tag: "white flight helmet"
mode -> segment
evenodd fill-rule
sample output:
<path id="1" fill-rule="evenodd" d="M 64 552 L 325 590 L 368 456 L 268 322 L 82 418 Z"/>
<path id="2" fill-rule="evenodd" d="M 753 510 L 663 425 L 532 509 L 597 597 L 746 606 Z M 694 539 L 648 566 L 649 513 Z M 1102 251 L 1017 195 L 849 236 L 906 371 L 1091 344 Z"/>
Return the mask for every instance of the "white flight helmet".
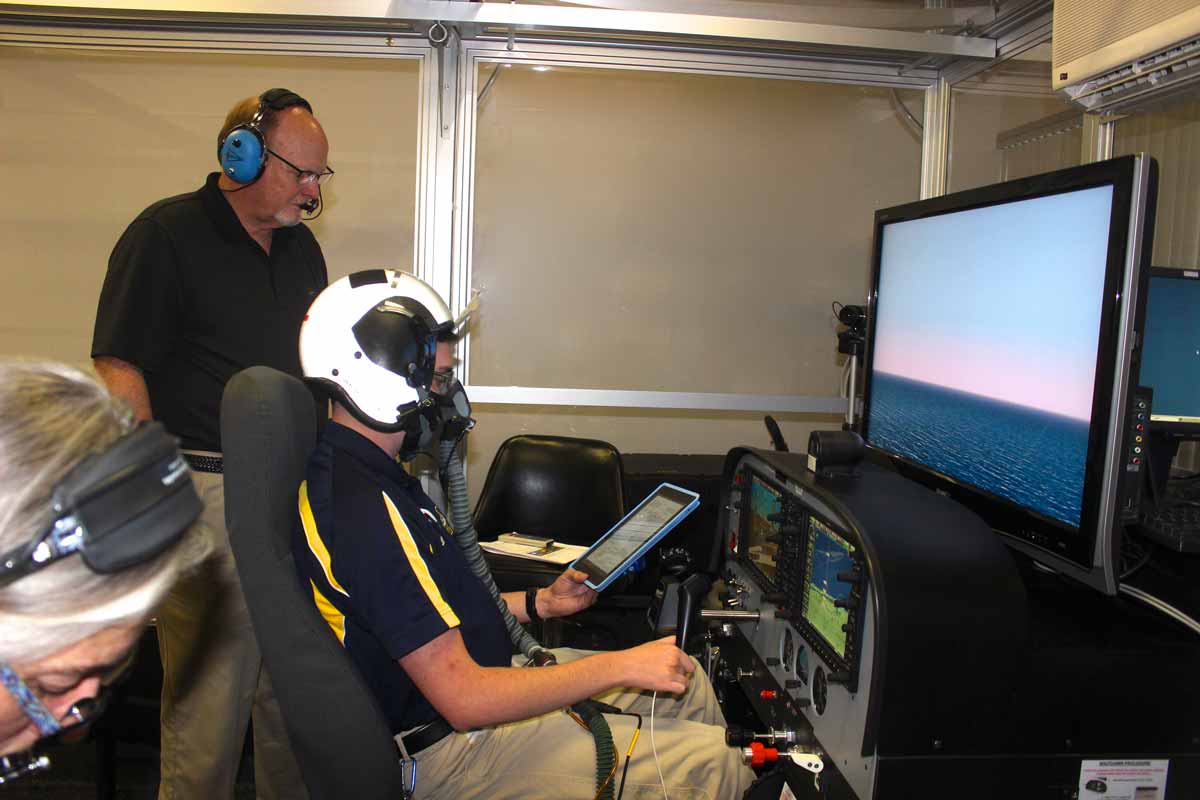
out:
<path id="1" fill-rule="evenodd" d="M 392 433 L 412 426 L 415 411 L 437 406 L 430 394 L 438 339 L 451 335 L 454 324 L 447 306 L 432 288 L 410 274 L 393 270 L 377 269 L 356 272 L 331 283 L 311 304 L 300 331 L 299 352 L 304 377 L 327 387 L 358 420 L 375 430 Z"/>

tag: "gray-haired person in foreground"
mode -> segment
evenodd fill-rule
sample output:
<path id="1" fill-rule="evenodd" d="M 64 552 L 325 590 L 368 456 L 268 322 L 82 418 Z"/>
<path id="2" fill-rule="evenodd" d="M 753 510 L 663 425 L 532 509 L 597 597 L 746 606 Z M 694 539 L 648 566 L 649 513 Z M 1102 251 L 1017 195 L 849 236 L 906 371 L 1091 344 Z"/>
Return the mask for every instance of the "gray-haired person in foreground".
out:
<path id="1" fill-rule="evenodd" d="M 40 740 L 82 730 L 103 711 L 108 689 L 132 660 L 134 648 L 156 606 L 179 577 L 201 561 L 209 548 L 203 526 L 193 524 L 202 509 L 175 441 L 157 423 L 135 425 L 133 412 L 92 376 L 66 365 L 0 359 L 0 686 L 0 782 L 7 782 L 49 765 L 49 760 L 32 749 Z"/>

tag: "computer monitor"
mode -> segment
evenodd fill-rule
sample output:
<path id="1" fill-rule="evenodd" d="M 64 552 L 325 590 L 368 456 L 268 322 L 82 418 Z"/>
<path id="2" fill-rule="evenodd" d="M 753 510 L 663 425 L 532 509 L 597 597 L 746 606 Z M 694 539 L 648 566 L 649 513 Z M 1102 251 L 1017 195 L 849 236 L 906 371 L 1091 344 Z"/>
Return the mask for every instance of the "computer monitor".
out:
<path id="1" fill-rule="evenodd" d="M 1152 476 L 1160 490 L 1169 476 L 1169 468 L 1181 441 L 1200 440 L 1200 270 L 1153 267 L 1150 271 L 1139 383 L 1153 389 L 1153 403 L 1150 421 Z"/>
<path id="2" fill-rule="evenodd" d="M 1134 352 L 1141 329 L 1156 187 L 1156 167 L 1150 157 L 1130 156 L 877 211 L 865 365 L 863 435 L 871 449 L 891 458 L 906 474 L 951 496 L 978 513 L 1014 547 L 1069 576 L 1110 594 L 1116 593 L 1121 520 L 1136 517 L 1144 459 L 1132 433 L 1139 417 Z"/>

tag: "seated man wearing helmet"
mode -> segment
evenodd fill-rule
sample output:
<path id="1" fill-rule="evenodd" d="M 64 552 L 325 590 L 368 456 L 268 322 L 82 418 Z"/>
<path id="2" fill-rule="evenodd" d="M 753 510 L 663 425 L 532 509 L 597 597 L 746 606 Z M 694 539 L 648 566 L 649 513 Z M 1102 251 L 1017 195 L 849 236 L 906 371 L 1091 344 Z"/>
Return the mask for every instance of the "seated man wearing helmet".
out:
<path id="1" fill-rule="evenodd" d="M 692 660 L 665 638 L 627 650 L 590 654 L 559 651 L 559 663 L 536 669 L 510 667 L 513 649 L 503 611 L 528 622 L 525 592 L 493 597 L 484 579 L 473 572 L 446 519 L 396 459 L 414 451 L 446 404 L 456 404 L 461 415 L 470 414 L 464 393 L 451 374 L 454 326 L 446 305 L 429 286 L 405 273 L 377 270 L 353 274 L 332 284 L 313 303 L 300 334 L 301 360 L 306 377 L 325 386 L 334 396 L 333 414 L 310 461 L 299 499 L 300 517 L 292 547 L 302 581 L 310 586 L 316 605 L 365 678 L 392 728 L 418 797 L 591 798 L 596 792 L 596 748 L 591 734 L 560 709 L 591 697 L 648 716 L 654 702 L 653 754 L 648 744 L 634 750 L 623 785 L 630 797 L 669 795 L 718 800 L 740 797 L 754 775 L 724 742 L 724 722 L 708 681 Z M 569 570 L 535 596 L 535 613 L 542 618 L 566 616 L 595 601 L 580 572 Z M 627 753 L 638 725 L 634 715 L 606 715 L 617 753 Z"/>

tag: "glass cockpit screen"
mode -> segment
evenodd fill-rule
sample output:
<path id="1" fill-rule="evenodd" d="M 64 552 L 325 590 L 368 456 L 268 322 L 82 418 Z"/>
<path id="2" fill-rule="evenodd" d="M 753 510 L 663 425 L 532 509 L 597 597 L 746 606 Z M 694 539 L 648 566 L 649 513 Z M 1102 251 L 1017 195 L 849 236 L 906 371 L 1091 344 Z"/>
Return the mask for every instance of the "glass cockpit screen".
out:
<path id="1" fill-rule="evenodd" d="M 839 658 L 847 659 L 847 633 L 844 627 L 850 622 L 849 609 L 837 607 L 835 601 L 848 599 L 854 586 L 836 578 L 838 574 L 849 571 L 853 566 L 854 546 L 817 518 L 810 516 L 808 522 L 803 592 L 801 609 L 803 618 L 833 649 Z"/>
<path id="2" fill-rule="evenodd" d="M 774 583 L 776 579 L 779 524 L 770 520 L 770 515 L 777 514 L 782 511 L 782 501 L 780 493 L 755 474 L 750 472 L 749 505 L 749 519 L 745 529 L 745 545 L 742 553 L 762 574 L 764 578 Z"/>

